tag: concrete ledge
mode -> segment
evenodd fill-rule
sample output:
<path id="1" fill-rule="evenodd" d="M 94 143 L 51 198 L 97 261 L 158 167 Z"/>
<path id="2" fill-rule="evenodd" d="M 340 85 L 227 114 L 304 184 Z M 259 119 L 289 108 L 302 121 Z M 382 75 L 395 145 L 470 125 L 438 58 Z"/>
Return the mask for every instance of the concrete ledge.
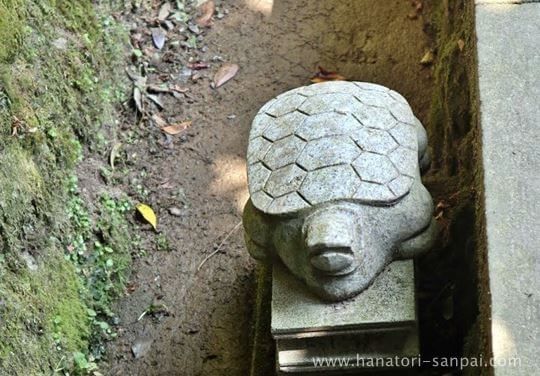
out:
<path id="1" fill-rule="evenodd" d="M 494 358 L 498 364 L 515 357 L 520 359 L 522 365 L 515 367 L 497 365 L 494 369 L 496 375 L 536 375 L 540 366 L 539 350 L 540 346 L 540 242 L 538 235 L 540 225 L 540 2 L 509 2 L 481 0 L 476 2 L 476 23 L 478 42 L 480 117 L 482 133 L 488 263 L 492 304 L 491 310 L 492 320 L 491 326 Z"/>

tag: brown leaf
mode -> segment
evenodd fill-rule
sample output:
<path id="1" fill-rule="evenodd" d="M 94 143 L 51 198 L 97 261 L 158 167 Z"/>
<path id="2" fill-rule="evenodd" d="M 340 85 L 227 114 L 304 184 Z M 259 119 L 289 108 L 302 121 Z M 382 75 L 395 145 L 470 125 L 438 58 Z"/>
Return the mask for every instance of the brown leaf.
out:
<path id="1" fill-rule="evenodd" d="M 239 66 L 237 64 L 227 63 L 218 69 L 214 77 L 213 84 L 213 88 L 219 88 L 235 76 L 239 70 Z"/>
<path id="2" fill-rule="evenodd" d="M 459 50 L 462 51 L 463 51 L 463 50 L 465 46 L 465 42 L 461 39 L 460 38 L 457 42 Z"/>
<path id="3" fill-rule="evenodd" d="M 318 67 L 319 71 L 311 79 L 312 84 L 313 83 L 317 83 L 329 81 L 342 81 L 346 80 L 346 78 L 336 72 L 329 71 L 320 66 Z"/>
<path id="4" fill-rule="evenodd" d="M 212 22 L 212 18 L 215 11 L 215 4 L 213 0 L 209 0 L 205 2 L 200 6 L 200 8 L 201 16 L 196 19 L 196 24 L 202 27 L 207 27 L 211 26 Z"/>
<path id="5" fill-rule="evenodd" d="M 171 135 L 177 135 L 184 132 L 186 130 L 191 126 L 192 122 L 193 121 L 186 121 L 184 122 L 178 123 L 171 125 L 163 127 L 160 129 L 164 132 Z"/>
<path id="6" fill-rule="evenodd" d="M 158 14 L 158 18 L 161 22 L 162 21 L 166 20 L 171 12 L 172 8 L 171 4 L 167 2 L 161 6 L 161 7 Z"/>

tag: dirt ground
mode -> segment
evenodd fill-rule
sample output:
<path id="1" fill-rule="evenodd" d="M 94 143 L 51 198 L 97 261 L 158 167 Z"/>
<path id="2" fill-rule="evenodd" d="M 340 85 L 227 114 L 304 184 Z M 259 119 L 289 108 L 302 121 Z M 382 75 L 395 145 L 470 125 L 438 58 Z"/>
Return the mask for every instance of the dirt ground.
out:
<path id="1" fill-rule="evenodd" d="M 198 50 L 188 53 L 210 64 L 209 68 L 193 72 L 200 78 L 182 83 L 180 74 L 188 59 L 182 49 L 168 44 L 150 62 L 156 69 L 147 79 L 153 82 L 173 81 L 190 89 L 186 97 L 178 99 L 166 94 L 159 95 L 164 105 L 160 115 L 169 122 L 190 120 L 194 123 L 183 135 L 173 137 L 172 143 L 164 146 L 162 133 L 147 121 L 136 122 L 135 115 L 126 115 L 122 138 L 135 137 L 126 147 L 125 164 L 130 171 L 128 191 L 149 190 L 147 201 L 157 212 L 161 234 L 171 245 L 169 253 L 149 249 L 147 254 L 136 259 L 127 294 L 118 305 L 120 319 L 118 339 L 109 347 L 108 375 L 247 375 L 250 361 L 250 336 L 255 288 L 254 263 L 245 251 L 240 223 L 242 208 L 248 196 L 244 158 L 250 122 L 259 108 L 272 97 L 289 89 L 307 84 L 319 66 L 338 72 L 350 80 L 375 82 L 392 88 L 406 97 L 421 120 L 427 119 L 431 97 L 432 69 L 419 63 L 430 46 L 428 4 L 416 13 L 415 6 L 420 1 L 400 0 L 310 0 L 230 0 L 216 3 L 224 16 L 203 32 Z M 210 88 L 211 77 L 224 62 L 236 63 L 241 68 L 235 78 L 218 89 Z M 122 16 L 135 35 L 150 17 L 156 17 L 160 4 L 156 3 L 151 15 L 143 9 Z M 229 234 L 220 250 L 197 271 L 199 264 Z M 151 38 L 144 32 L 139 44 L 153 51 Z M 131 350 L 134 345 L 143 346 L 143 355 L 136 359 Z M 175 31 L 168 31 L 168 40 L 174 39 Z M 146 230 L 144 237 L 156 237 Z M 126 65 L 133 66 L 133 60 L 127 59 Z"/>

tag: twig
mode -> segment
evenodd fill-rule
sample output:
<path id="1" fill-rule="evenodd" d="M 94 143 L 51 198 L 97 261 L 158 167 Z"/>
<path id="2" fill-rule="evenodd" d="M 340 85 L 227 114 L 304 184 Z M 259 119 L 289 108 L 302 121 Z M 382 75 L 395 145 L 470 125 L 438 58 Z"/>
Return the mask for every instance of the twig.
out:
<path id="1" fill-rule="evenodd" d="M 243 221 L 239 221 L 230 232 L 226 235 L 218 246 L 216 250 L 204 258 L 197 268 L 197 272 L 199 271 L 206 262 L 220 251 L 224 244 L 233 233 L 239 228 Z"/>
<path id="2" fill-rule="evenodd" d="M 138 318 L 136 321 L 138 322 L 138 321 L 142 320 L 142 319 L 148 312 L 148 310 L 145 310 Z"/>

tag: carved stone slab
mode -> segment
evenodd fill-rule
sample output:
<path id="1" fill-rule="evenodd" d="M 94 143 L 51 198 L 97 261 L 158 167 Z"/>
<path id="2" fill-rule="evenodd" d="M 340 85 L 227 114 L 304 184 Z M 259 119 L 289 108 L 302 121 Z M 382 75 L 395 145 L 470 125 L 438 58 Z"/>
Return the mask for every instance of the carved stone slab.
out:
<path id="1" fill-rule="evenodd" d="M 394 261 L 378 276 L 370 287 L 357 296 L 346 301 L 331 304 L 322 302 L 280 265 L 274 266 L 272 285 L 272 306 L 271 331 L 276 343 L 276 368 L 284 374 L 331 374 L 342 375 L 348 372 L 354 373 L 362 370 L 387 368 L 388 364 L 376 363 L 383 360 L 418 356 L 419 350 L 415 297 L 413 260 Z M 315 359 L 348 359 L 348 365 L 324 363 L 315 365 Z"/>
<path id="2" fill-rule="evenodd" d="M 323 302 L 280 264 L 275 265 L 273 271 L 272 306 L 271 329 L 272 334 L 275 338 L 300 337 L 306 333 L 313 333 L 357 331 L 372 329 L 408 327 L 414 326 L 416 320 L 414 274 L 414 266 L 412 260 L 392 262 L 375 280 L 372 285 L 360 294 L 346 301 L 334 303 Z"/>

